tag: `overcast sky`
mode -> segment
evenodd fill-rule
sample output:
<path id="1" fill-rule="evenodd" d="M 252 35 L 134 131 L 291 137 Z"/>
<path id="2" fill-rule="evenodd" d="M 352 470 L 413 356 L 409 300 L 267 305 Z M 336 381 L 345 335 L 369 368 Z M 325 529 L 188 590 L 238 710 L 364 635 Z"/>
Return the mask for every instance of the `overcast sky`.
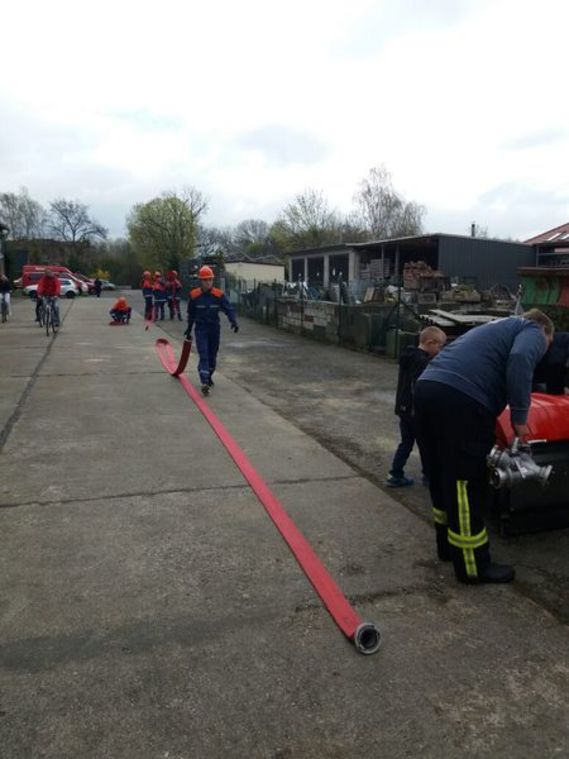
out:
<path id="1" fill-rule="evenodd" d="M 568 0 L 290 0 L 276 3 L 269 0 L 190 0 L 69 2 L 65 0 L 24 0 L 3 6 L 0 45 L 0 191 L 15 191 L 26 185 L 31 196 L 45 204 L 57 196 L 82 200 L 113 235 L 124 234 L 124 217 L 134 203 L 146 201 L 165 190 L 194 185 L 211 200 L 205 223 L 223 225 L 253 217 L 272 221 L 280 208 L 306 187 L 321 189 L 336 209 L 349 212 L 354 191 L 371 166 L 384 163 L 391 172 L 396 190 L 427 207 L 426 230 L 466 233 L 474 220 L 491 234 L 522 239 L 569 220 L 569 111 L 567 37 L 569 14 Z"/>

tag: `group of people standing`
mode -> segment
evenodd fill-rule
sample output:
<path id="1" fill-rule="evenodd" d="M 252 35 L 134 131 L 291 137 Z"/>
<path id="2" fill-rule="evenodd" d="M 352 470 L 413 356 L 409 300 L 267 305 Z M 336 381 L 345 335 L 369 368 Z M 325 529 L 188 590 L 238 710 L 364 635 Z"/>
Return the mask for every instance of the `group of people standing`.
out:
<path id="1" fill-rule="evenodd" d="M 182 289 L 182 285 L 178 278 L 178 271 L 172 270 L 167 273 L 166 279 L 162 276 L 161 271 L 156 271 L 153 276 L 150 271 L 144 271 L 141 286 L 145 302 L 145 319 L 150 321 L 165 320 L 165 308 L 167 304 L 171 321 L 177 316 L 178 320 L 182 320 L 180 301 Z"/>
<path id="2" fill-rule="evenodd" d="M 471 330 L 444 347 L 447 335 L 439 329 L 430 326 L 421 333 L 419 347 L 411 349 L 401 358 L 396 410 L 400 418 L 401 443 L 395 455 L 386 484 L 390 487 L 412 486 L 413 480 L 405 476 L 404 467 L 416 437 L 419 446 L 424 482 L 430 489 L 438 559 L 453 562 L 457 579 L 466 584 L 511 582 L 515 575 L 513 567 L 492 562 L 484 517 L 490 497 L 487 466 L 487 457 L 495 442 L 496 419 L 508 404 L 513 431 L 522 443 L 532 438 L 528 422 L 532 388 L 538 379 L 546 385 L 557 380 L 554 392 L 569 394 L 567 371 L 569 355 L 569 338 L 564 332 L 554 337 L 554 326 L 549 317 L 537 309 L 532 309 L 524 314 L 495 321 Z"/>

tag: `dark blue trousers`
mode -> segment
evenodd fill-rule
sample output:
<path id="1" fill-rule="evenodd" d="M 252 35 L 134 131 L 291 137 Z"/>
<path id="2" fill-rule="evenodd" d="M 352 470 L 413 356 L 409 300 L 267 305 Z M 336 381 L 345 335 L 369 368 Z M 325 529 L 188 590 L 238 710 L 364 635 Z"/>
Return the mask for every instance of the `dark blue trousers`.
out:
<path id="1" fill-rule="evenodd" d="M 153 314 L 153 295 L 144 295 L 145 305 L 145 320 L 152 320 Z"/>
<path id="2" fill-rule="evenodd" d="M 198 370 L 202 384 L 209 384 L 216 367 L 216 361 L 220 340 L 220 324 L 203 327 L 196 325 L 195 330 L 195 336 L 196 344 L 199 356 Z"/>
<path id="3" fill-rule="evenodd" d="M 404 476 L 404 468 L 410 455 L 414 445 L 416 436 L 415 427 L 415 422 L 413 416 L 404 415 L 400 415 L 399 418 L 401 441 L 396 451 L 389 474 L 395 477 L 400 478 Z"/>

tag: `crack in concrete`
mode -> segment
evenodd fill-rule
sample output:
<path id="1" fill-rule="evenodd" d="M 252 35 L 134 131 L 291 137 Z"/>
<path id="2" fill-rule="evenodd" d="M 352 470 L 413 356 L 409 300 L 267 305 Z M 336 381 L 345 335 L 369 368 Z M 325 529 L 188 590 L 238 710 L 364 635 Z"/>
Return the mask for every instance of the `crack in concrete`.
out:
<path id="1" fill-rule="evenodd" d="M 420 596 L 428 596 L 434 599 L 440 603 L 447 603 L 451 596 L 445 591 L 448 589 L 439 583 L 436 582 L 432 583 L 424 583 L 392 589 L 387 589 L 359 594 L 345 596 L 352 606 L 374 603 L 386 599 L 419 595 Z M 307 602 L 302 604 L 298 604 L 294 609 L 295 613 L 301 613 L 307 611 L 317 610 L 322 608 L 322 604 L 316 600 L 313 602 Z"/>
<path id="2" fill-rule="evenodd" d="M 241 484 L 219 486 L 188 488 L 177 488 L 152 491 L 132 491 L 116 494 L 82 497 L 74 497 L 45 500 L 35 499 L 27 501 L 9 502 L 0 503 L 0 509 L 12 509 L 29 506 L 41 507 L 46 506 L 63 505 L 130 498 L 153 497 L 165 495 L 222 491 L 231 490 L 250 490 L 250 486 L 245 482 Z M 357 475 L 347 476 L 274 480 L 271 485 L 288 485 L 307 484 L 313 482 L 335 482 L 356 479 L 360 479 Z"/>
<path id="3" fill-rule="evenodd" d="M 14 427 L 20 418 L 26 403 L 39 376 L 41 370 L 51 351 L 59 333 L 59 328 L 56 334 L 52 334 L 43 357 L 41 358 L 32 374 L 18 401 L 14 410 L 0 433 L 0 453 L 2 452 L 7 442 Z M 64 323 L 73 305 L 72 302 L 60 319 L 60 327 Z"/>
<path id="4" fill-rule="evenodd" d="M 106 376 L 116 376 L 120 377 L 127 376 L 145 376 L 149 374 L 164 374 L 164 372 L 159 370 L 145 370 L 143 371 L 127 371 L 113 372 L 99 371 L 68 373 L 51 373 L 42 375 L 42 379 L 69 377 L 80 377 L 91 376 L 95 377 Z"/>

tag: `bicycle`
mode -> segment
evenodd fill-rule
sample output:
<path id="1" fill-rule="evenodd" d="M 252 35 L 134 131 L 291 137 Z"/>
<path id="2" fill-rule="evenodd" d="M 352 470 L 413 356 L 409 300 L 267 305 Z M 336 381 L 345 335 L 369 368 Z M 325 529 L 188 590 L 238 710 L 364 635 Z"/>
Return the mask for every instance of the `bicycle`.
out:
<path id="1" fill-rule="evenodd" d="M 4 324 L 8 319 L 9 310 L 8 301 L 5 292 L 0 293 L 0 298 L 1 320 Z"/>
<path id="2" fill-rule="evenodd" d="M 56 298 L 53 296 L 43 296 L 43 307 L 44 309 L 43 320 L 46 330 L 46 335 L 49 336 L 50 327 L 54 335 L 55 335 L 59 326 L 59 322 L 56 304 Z"/>

